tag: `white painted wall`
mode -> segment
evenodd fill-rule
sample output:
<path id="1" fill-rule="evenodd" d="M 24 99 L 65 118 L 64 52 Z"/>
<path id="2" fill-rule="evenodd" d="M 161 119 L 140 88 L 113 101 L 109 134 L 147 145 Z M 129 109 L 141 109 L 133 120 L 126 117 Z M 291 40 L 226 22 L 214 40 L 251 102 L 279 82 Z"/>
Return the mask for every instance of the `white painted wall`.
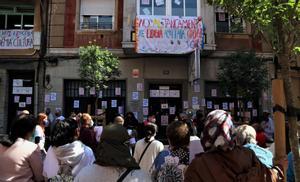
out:
<path id="1" fill-rule="evenodd" d="M 81 15 L 114 15 L 115 5 L 115 0 L 81 0 Z"/>

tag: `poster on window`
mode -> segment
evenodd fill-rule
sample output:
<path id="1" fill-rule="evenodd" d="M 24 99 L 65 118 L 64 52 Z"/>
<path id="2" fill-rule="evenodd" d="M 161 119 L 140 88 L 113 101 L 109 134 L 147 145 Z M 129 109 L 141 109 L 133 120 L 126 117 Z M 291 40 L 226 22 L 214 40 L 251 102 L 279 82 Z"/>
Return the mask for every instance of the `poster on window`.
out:
<path id="1" fill-rule="evenodd" d="M 111 100 L 111 106 L 112 108 L 116 108 L 117 106 L 117 100 Z"/>
<path id="2" fill-rule="evenodd" d="M 74 100 L 73 104 L 73 108 L 79 108 L 80 104 L 80 101 L 78 100 Z"/>
<path id="3" fill-rule="evenodd" d="M 164 1 L 166 0 L 155 0 L 156 6 L 163 6 L 164 5 Z"/>
<path id="4" fill-rule="evenodd" d="M 33 30 L 0 30 L 0 49 L 26 49 L 33 48 Z"/>
<path id="5" fill-rule="evenodd" d="M 142 0 L 141 3 L 141 5 L 150 5 L 150 0 Z"/>
<path id="6" fill-rule="evenodd" d="M 226 14 L 222 12 L 221 12 L 219 13 L 218 14 L 218 21 L 225 22 L 226 20 L 226 15 L 225 17 Z"/>
<path id="7" fill-rule="evenodd" d="M 203 46 L 203 26 L 201 17 L 188 17 L 166 16 L 154 16 L 138 15 L 136 18 L 136 43 L 136 53 L 153 54 L 182 54 L 189 53 L 193 51 L 198 48 L 200 50 Z"/>
<path id="8" fill-rule="evenodd" d="M 90 95 L 95 95 L 95 87 L 91 87 L 90 90 Z"/>
<path id="9" fill-rule="evenodd" d="M 84 95 L 84 88 L 83 87 L 79 87 L 79 95 Z"/>
<path id="10" fill-rule="evenodd" d="M 19 103 L 20 97 L 21 96 L 14 96 L 14 103 Z"/>
<path id="11" fill-rule="evenodd" d="M 167 126 L 168 125 L 168 121 L 169 119 L 168 115 L 162 115 L 161 118 L 161 126 Z"/>

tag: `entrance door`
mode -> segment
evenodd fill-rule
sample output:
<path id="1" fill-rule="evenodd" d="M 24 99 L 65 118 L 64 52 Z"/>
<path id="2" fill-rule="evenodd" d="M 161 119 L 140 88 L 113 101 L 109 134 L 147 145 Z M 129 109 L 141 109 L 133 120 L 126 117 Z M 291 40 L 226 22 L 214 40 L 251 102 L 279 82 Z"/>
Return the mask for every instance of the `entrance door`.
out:
<path id="1" fill-rule="evenodd" d="M 169 85 L 167 84 L 159 85 L 161 84 L 150 84 L 149 87 L 149 112 L 151 113 L 155 113 L 156 115 L 156 120 L 159 130 L 157 136 L 157 138 L 163 141 L 164 142 L 166 142 L 166 138 L 165 131 L 167 126 L 170 122 L 174 121 L 175 117 L 181 112 L 182 112 L 182 85 L 178 84 Z"/>
<path id="2" fill-rule="evenodd" d="M 20 112 L 24 110 L 28 110 L 31 113 L 35 112 L 34 111 L 34 71 L 27 71 L 21 70 L 23 71 L 9 71 L 9 91 L 8 112 L 8 130 L 9 130 L 11 123 L 14 119 Z"/>

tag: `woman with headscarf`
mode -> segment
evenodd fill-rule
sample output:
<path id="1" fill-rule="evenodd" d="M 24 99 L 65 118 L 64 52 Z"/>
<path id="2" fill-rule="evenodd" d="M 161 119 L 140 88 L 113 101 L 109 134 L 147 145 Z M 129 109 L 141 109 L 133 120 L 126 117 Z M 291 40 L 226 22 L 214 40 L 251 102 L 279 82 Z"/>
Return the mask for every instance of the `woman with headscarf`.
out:
<path id="1" fill-rule="evenodd" d="M 0 141 L 0 181 L 7 181 L 20 182 L 27 181 L 25 182 L 38 181 L 43 181 L 44 179 L 42 175 L 42 164 L 41 153 L 39 147 L 31 141 L 36 124 L 36 119 L 32 115 L 26 114 L 21 114 L 12 124 L 9 137 Z"/>
<path id="2" fill-rule="evenodd" d="M 255 129 L 251 126 L 244 124 L 246 125 L 241 125 L 237 127 L 235 131 L 236 133 L 236 138 L 237 144 L 238 144 L 247 148 L 251 149 L 256 155 L 262 164 L 263 163 L 266 167 L 271 168 L 272 168 L 273 164 L 273 154 L 268 150 L 261 147 L 257 145 L 256 137 L 256 133 Z"/>
<path id="3" fill-rule="evenodd" d="M 139 166 L 136 162 L 134 158 L 130 155 L 129 146 L 129 136 L 126 129 L 121 125 L 116 124 L 112 124 L 104 127 L 101 138 L 96 151 L 96 162 L 92 165 L 85 167 L 76 177 L 74 181 L 77 182 L 82 182 L 87 181 L 91 182 L 106 181 L 120 181 L 133 182 L 137 181 L 146 182 L 151 181 L 151 178 L 145 173 L 141 170 Z"/>
<path id="4" fill-rule="evenodd" d="M 154 123 L 149 123 L 149 124 L 145 126 L 145 138 L 142 139 L 137 142 L 136 145 L 134 153 L 134 157 L 135 159 L 139 164 L 142 170 L 143 170 L 148 173 L 149 173 L 151 167 L 157 155 L 164 149 L 164 145 L 159 141 L 155 139 L 155 138 L 157 131 L 157 127 Z"/>
<path id="5" fill-rule="evenodd" d="M 205 123 L 204 131 L 201 140 L 202 145 L 206 153 L 202 153 L 195 158 L 189 166 L 185 174 L 185 182 L 195 182 L 193 181 L 201 182 L 203 181 L 208 182 L 213 182 L 220 181 L 224 182 L 241 181 L 257 181 L 261 182 L 268 181 L 280 181 L 277 179 L 271 179 L 278 176 L 271 176 L 271 174 L 275 174 L 270 168 L 270 170 L 258 160 L 254 152 L 247 148 L 237 145 L 234 136 L 234 129 L 230 114 L 222 110 L 214 110 L 208 114 Z"/>
<path id="6" fill-rule="evenodd" d="M 79 173 L 82 168 L 93 163 L 95 159 L 93 152 L 88 146 L 84 145 L 81 141 L 77 140 L 79 133 L 78 123 L 73 119 L 69 118 L 64 121 L 58 121 L 55 125 L 50 140 L 51 145 L 47 152 L 45 160 L 44 159 L 43 174 L 44 176 L 51 181 L 72 181 L 75 176 Z"/>

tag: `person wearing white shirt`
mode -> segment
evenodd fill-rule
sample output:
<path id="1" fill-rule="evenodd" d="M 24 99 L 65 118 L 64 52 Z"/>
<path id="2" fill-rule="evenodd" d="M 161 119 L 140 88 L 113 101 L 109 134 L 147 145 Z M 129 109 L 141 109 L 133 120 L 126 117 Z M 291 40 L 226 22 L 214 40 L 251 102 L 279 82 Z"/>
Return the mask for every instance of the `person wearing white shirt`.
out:
<path id="1" fill-rule="evenodd" d="M 155 159 L 158 154 L 164 149 L 164 145 L 159 141 L 155 139 L 155 136 L 157 131 L 157 127 L 156 125 L 152 123 L 148 123 L 145 127 L 145 138 L 139 140 L 136 144 L 134 153 L 134 157 L 135 159 L 139 164 L 142 170 L 150 174 L 150 170 Z"/>

